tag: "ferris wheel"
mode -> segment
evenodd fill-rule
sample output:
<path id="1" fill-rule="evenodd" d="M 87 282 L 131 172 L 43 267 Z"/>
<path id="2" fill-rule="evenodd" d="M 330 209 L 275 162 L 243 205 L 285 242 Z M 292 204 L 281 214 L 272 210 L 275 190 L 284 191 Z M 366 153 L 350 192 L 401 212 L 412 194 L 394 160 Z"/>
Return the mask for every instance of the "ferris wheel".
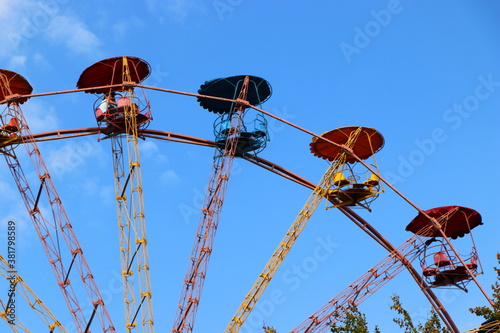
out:
<path id="1" fill-rule="evenodd" d="M 77 82 L 77 89 L 61 92 L 33 94 L 31 85 L 18 73 L 0 69 L 0 102 L 6 106 L 0 117 L 0 151 L 5 158 L 42 245 L 75 326 L 78 332 L 155 332 L 153 303 L 154 289 L 149 277 L 151 270 L 146 222 L 139 143 L 140 139 L 158 139 L 214 147 L 213 164 L 175 316 L 171 331 L 179 333 L 194 331 L 198 307 L 202 305 L 202 293 L 234 159 L 241 158 L 311 189 L 312 193 L 229 322 L 224 332 L 238 332 L 245 322 L 321 201 L 325 199 L 329 204 L 327 209 L 337 209 L 390 253 L 385 258 L 297 327 L 291 332 L 324 332 L 336 320 L 341 319 L 349 304 L 358 305 L 406 267 L 417 284 L 450 331 L 459 332 L 451 317 L 432 289 L 443 287 L 466 290 L 469 283 L 474 282 L 491 304 L 489 299 L 476 278 L 482 269 L 471 231 L 482 223 L 480 214 L 471 208 L 450 206 L 422 210 L 404 196 L 380 175 L 375 155 L 384 145 L 384 138 L 376 129 L 359 126 L 341 127 L 318 135 L 278 117 L 259 107 L 271 97 L 271 84 L 257 76 L 241 75 L 215 79 L 202 83 L 197 94 L 141 85 L 150 74 L 150 65 L 140 58 L 124 56 L 101 60 L 84 70 Z M 71 138 L 95 134 L 99 141 L 110 142 L 113 167 L 122 287 L 125 322 L 121 323 L 112 320 L 82 248 L 36 142 Z M 97 127 L 33 134 L 20 106 L 33 97 L 81 92 L 96 95 L 93 109 Z M 266 116 L 274 118 L 309 134 L 312 139 L 310 150 L 313 155 L 329 161 L 329 166 L 318 184 L 314 184 L 289 171 L 258 156 L 269 140 Z M 196 97 L 201 107 L 216 115 L 213 141 L 149 128 L 154 115 L 146 94 L 147 90 Z M 395 247 L 353 209 L 371 210 L 371 203 L 384 192 L 385 187 L 392 189 L 418 211 L 406 229 L 415 234 L 399 247 Z M 37 309 L 50 332 L 66 330 L 46 306 Z M 28 176 L 16 153 L 22 148 L 26 150 L 37 176 L 35 183 Z M 471 244 L 463 256 L 451 241 L 469 236 Z M 80 303 L 82 289 L 94 308 L 90 316 L 83 312 Z M 14 287 L 30 291 L 17 273 Z M 29 331 L 29 328 L 10 322 L 13 331 Z M 2 300 L 5 320 L 10 300 Z M 418 259 L 420 271 L 413 267 L 412 262 Z M 49 216 L 41 206 L 50 207 Z M 35 304 L 44 304 L 36 298 Z M 249 111 L 256 113 L 252 119 Z"/>

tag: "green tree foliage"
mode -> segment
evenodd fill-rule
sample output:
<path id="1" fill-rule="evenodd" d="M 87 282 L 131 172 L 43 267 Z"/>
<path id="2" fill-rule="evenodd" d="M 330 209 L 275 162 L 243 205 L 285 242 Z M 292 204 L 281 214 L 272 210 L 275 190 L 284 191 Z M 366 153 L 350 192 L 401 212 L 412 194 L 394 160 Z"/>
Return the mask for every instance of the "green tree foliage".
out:
<path id="1" fill-rule="evenodd" d="M 415 333 L 417 332 L 412 319 L 408 312 L 404 309 L 400 301 L 399 296 L 395 295 L 394 294 L 391 298 L 394 304 L 390 306 L 391 309 L 396 311 L 403 318 L 394 318 L 393 321 L 397 324 L 398 324 L 400 328 L 404 328 L 405 329 L 404 333 Z"/>
<path id="2" fill-rule="evenodd" d="M 494 269 L 497 273 L 497 280 L 491 287 L 493 291 L 492 297 L 493 305 L 492 307 L 486 306 L 481 306 L 469 309 L 470 312 L 482 317 L 488 320 L 490 319 L 495 320 L 500 320 L 500 268 L 494 267 Z M 500 265 L 500 253 L 497 253 L 497 259 Z"/>
<path id="3" fill-rule="evenodd" d="M 350 305 L 347 310 L 346 316 L 344 320 L 340 323 L 335 323 L 332 325 L 331 332 L 336 333 L 369 333 L 367 320 L 365 315 L 359 312 L 358 308 L 354 305 Z M 379 333 L 378 327 L 375 327 L 375 332 Z"/>
<path id="4" fill-rule="evenodd" d="M 264 324 L 262 328 L 263 328 L 264 332 L 265 333 L 277 333 L 277 332 L 273 327 L 269 326 L 268 326 Z"/>
<path id="5" fill-rule="evenodd" d="M 431 312 L 431 314 L 424 324 L 418 323 L 416 327 L 411 317 L 408 312 L 404 309 L 398 295 L 393 295 L 391 298 L 394 304 L 390 306 L 391 309 L 396 311 L 401 317 L 399 318 L 394 318 L 393 320 L 400 328 L 404 329 L 404 333 L 446 333 L 450 331 L 446 328 L 443 328 L 440 320 L 437 314 L 433 309 Z"/>
<path id="6" fill-rule="evenodd" d="M 448 329 L 442 326 L 439 316 L 433 309 L 430 313 L 430 316 L 425 323 L 419 323 L 415 324 L 407 310 L 405 310 L 398 295 L 393 295 L 391 299 L 393 303 L 389 308 L 395 311 L 400 316 L 392 320 L 402 329 L 404 333 L 449 333 Z M 350 305 L 347 309 L 343 320 L 333 324 L 331 328 L 331 333 L 369 333 L 368 323 L 364 314 L 360 312 L 355 305 Z M 471 313 L 481 316 L 488 321 L 500 321 L 500 268 L 494 267 L 497 274 L 497 281 L 492 285 L 493 295 L 492 293 L 493 307 L 481 306 L 469 309 Z M 275 329 L 269 326 L 263 325 L 264 333 L 277 333 Z M 375 326 L 373 333 L 380 333 L 379 327 Z M 500 253 L 497 253 L 497 259 L 500 265 Z M 341 316 L 333 314 L 333 319 L 338 318 Z"/>
<path id="7" fill-rule="evenodd" d="M 359 311 L 356 305 L 352 304 L 347 308 L 347 312 L 343 321 L 332 325 L 331 331 L 335 333 L 369 333 L 368 328 L 368 323 L 366 320 L 366 316 Z M 378 327 L 375 327 L 375 332 L 379 333 Z M 339 316 L 335 315 L 334 314 L 334 318 Z"/>
<path id="8" fill-rule="evenodd" d="M 393 310 L 400 316 L 398 318 L 394 318 L 393 321 L 402 329 L 404 333 L 449 333 L 448 329 L 442 326 L 440 319 L 435 311 L 431 311 L 430 316 L 424 324 L 420 323 L 414 324 L 414 322 L 407 310 L 405 310 L 398 296 L 396 295 L 391 297 L 393 303 L 389 308 Z M 365 315 L 361 313 L 355 305 L 348 306 L 348 308 L 344 318 L 341 322 L 333 324 L 331 328 L 331 333 L 369 333 L 368 324 Z M 374 333 L 380 333 L 379 327 L 375 326 Z M 339 316 L 333 315 L 334 318 Z"/>

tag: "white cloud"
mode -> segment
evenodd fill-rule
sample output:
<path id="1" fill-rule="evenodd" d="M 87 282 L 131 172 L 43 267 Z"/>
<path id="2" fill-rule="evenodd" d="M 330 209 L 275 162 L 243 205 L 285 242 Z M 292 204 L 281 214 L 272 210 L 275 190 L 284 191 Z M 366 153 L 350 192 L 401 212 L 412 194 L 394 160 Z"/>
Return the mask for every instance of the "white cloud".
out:
<path id="1" fill-rule="evenodd" d="M 95 54 L 95 49 L 101 45 L 100 40 L 77 18 L 63 15 L 63 12 L 71 8 L 58 1 L 18 0 L 14 1 L 6 0 L 0 0 L 0 25 L 2 32 L 0 35 L 0 44 L 3 46 L 0 49 L 0 58 L 4 58 L 21 53 L 32 54 L 27 48 L 32 44 L 37 45 L 38 40 L 42 37 L 46 36 L 53 42 L 64 45 L 72 52 L 78 54 Z"/>
<path id="2" fill-rule="evenodd" d="M 17 2 L 6 0 L 0 0 L 0 19 L 2 31 L 0 35 L 0 44 L 3 46 L 0 49 L 0 57 L 5 57 L 10 56 L 14 53 L 16 53 L 23 38 L 22 34 L 26 18 L 26 13 L 30 11 L 29 6 L 29 1 L 21 1 Z"/>
<path id="3" fill-rule="evenodd" d="M 146 155 L 149 155 L 154 154 L 159 151 L 159 149 L 156 143 L 150 140 L 148 140 L 140 142 L 140 146 L 141 152 L 142 152 Z"/>
<path id="4" fill-rule="evenodd" d="M 52 67 L 49 62 L 42 54 L 38 53 L 34 53 L 33 56 L 33 61 L 37 68 L 48 70 L 52 69 Z"/>
<path id="5" fill-rule="evenodd" d="M 46 33 L 47 37 L 54 42 L 58 43 L 62 43 L 71 51 L 77 54 L 95 54 L 99 49 L 101 42 L 97 36 L 89 30 L 83 22 L 74 17 L 64 16 L 56 16 L 50 22 Z"/>
<path id="6" fill-rule="evenodd" d="M 111 204 L 112 206 L 115 202 L 114 187 L 110 185 L 108 179 L 105 184 L 100 178 L 93 176 L 83 179 L 82 180 L 81 187 L 86 195 L 91 197 L 95 197 L 98 195 L 100 203 L 104 203 L 108 205 Z M 111 182 L 114 179 L 109 179 Z M 111 168 L 107 171 L 111 171 Z"/>
<path id="7" fill-rule="evenodd" d="M 160 177 L 162 181 L 171 186 L 178 184 L 180 182 L 180 178 L 176 172 L 172 170 L 168 170 L 164 172 L 163 172 Z"/>
<path id="8" fill-rule="evenodd" d="M 27 56 L 17 55 L 12 57 L 11 57 L 9 61 L 8 68 L 11 70 L 17 71 L 21 69 L 24 69 L 26 66 Z"/>
<path id="9" fill-rule="evenodd" d="M 142 156 L 146 159 L 153 159 L 155 163 L 168 163 L 168 157 L 165 155 L 160 153 L 160 150 L 157 144 L 150 139 L 148 139 L 145 141 L 140 142 L 140 148 L 141 156 Z"/>
<path id="10" fill-rule="evenodd" d="M 45 103 L 33 100 L 30 100 L 30 103 L 26 103 L 23 107 L 23 111 L 24 115 L 32 133 L 37 133 L 55 130 L 60 128 L 56 114 L 53 108 L 49 106 Z"/>
<path id="11" fill-rule="evenodd" d="M 176 0 L 172 1 L 167 2 L 167 8 L 176 20 L 184 21 L 185 19 L 188 15 L 189 11 L 193 4 L 193 1 L 187 0 Z"/>
<path id="12" fill-rule="evenodd" d="M 31 224 L 28 217 L 29 216 L 27 212 L 26 207 L 22 201 L 19 192 L 15 191 L 17 192 L 15 197 L 17 201 L 11 205 L 9 209 L 5 212 L 5 216 L 2 217 L 1 221 L 2 224 L 6 224 L 7 221 L 15 221 L 18 228 L 23 231 L 29 228 Z"/>
<path id="13" fill-rule="evenodd" d="M 169 1 L 153 0 L 148 0 L 147 2 L 149 10 L 154 14 L 165 12 L 165 11 L 169 14 L 170 18 L 176 21 L 182 22 L 193 12 L 206 12 L 206 7 L 204 3 L 197 0 L 173 0 Z"/>
<path id="14" fill-rule="evenodd" d="M 112 25 L 113 35 L 113 36 L 119 40 L 121 40 L 125 39 L 127 32 L 128 23 L 124 21 L 118 21 L 120 22 L 116 22 Z"/>
<path id="15" fill-rule="evenodd" d="M 0 19 L 2 19 L 10 17 L 12 14 L 13 9 L 16 5 L 16 3 L 12 1 L 8 0 L 0 0 Z"/>
<path id="16" fill-rule="evenodd" d="M 116 203 L 114 199 L 115 198 L 114 193 L 114 188 L 115 187 L 107 185 L 109 186 L 100 186 L 99 197 L 100 195 L 101 201 L 102 203 L 111 204 L 112 204 Z"/>
<path id="17" fill-rule="evenodd" d="M 104 153 L 101 146 L 97 142 L 90 139 L 82 139 L 77 142 L 75 141 L 66 141 L 62 147 L 49 151 L 47 160 L 49 164 L 48 166 L 54 177 L 63 177 L 67 174 L 76 173 L 80 175 L 85 174 L 86 170 L 84 168 L 91 160 L 94 165 L 98 159 L 103 156 Z M 90 182 L 87 186 L 91 186 Z"/>
<path id="18" fill-rule="evenodd" d="M 7 183 L 0 181 L 0 193 L 2 193 L 2 200 L 5 201 L 9 201 L 15 199 L 17 200 L 19 196 L 18 192 L 10 185 Z"/>
<path id="19" fill-rule="evenodd" d="M 55 150 L 51 150 L 48 154 L 48 158 L 46 159 L 48 163 L 48 167 L 52 175 L 52 177 L 57 178 L 63 177 L 66 174 L 77 171 L 85 163 L 85 159 L 80 155 L 75 153 L 75 144 L 72 142 L 66 142 L 62 148 Z"/>

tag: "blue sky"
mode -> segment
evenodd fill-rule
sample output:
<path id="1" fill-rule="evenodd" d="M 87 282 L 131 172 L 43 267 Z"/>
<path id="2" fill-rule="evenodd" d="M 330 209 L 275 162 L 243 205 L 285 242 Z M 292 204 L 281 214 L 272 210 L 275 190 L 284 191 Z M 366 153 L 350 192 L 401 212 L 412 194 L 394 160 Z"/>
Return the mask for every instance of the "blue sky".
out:
<path id="1" fill-rule="evenodd" d="M 488 293 L 497 276 L 493 274 L 498 248 L 498 125 L 500 104 L 499 27 L 500 4 L 492 1 L 366 1 L 355 3 L 340 1 L 273 3 L 260 0 L 87 1 L 61 0 L 0 0 L 0 67 L 20 73 L 32 84 L 35 93 L 73 89 L 82 70 L 104 58 L 126 55 L 141 57 L 151 65 L 152 73 L 144 84 L 194 93 L 204 81 L 220 77 L 247 74 L 263 77 L 270 82 L 274 92 L 262 108 L 315 133 L 356 125 L 377 128 L 385 138 L 385 147 L 377 155 L 380 172 L 421 209 L 450 205 L 470 206 L 482 215 L 484 224 L 473 232 L 485 273 L 477 278 Z M 230 181 L 194 331 L 221 332 L 312 191 L 237 158 Z M 157 331 L 170 331 L 212 163 L 213 149 L 164 141 L 147 140 L 140 143 L 156 325 Z M 258 332 L 263 320 L 281 332 L 290 331 L 388 253 L 337 211 L 325 209 L 322 203 L 263 296 L 263 304 L 241 331 Z M 119 257 L 110 145 L 108 141 L 98 142 L 96 136 L 48 142 L 39 145 L 111 313 L 116 327 L 122 327 L 123 308 L 119 277 Z M 10 173 L 5 166 L 0 169 L 0 229 L 0 240 L 5 240 L 8 220 L 15 220 L 18 226 L 18 271 L 69 330 L 72 322 Z M 21 106 L 34 133 L 96 126 L 92 109 L 96 96 L 80 93 L 33 98 Z M 194 98 L 146 90 L 155 117 L 149 128 L 213 140 L 212 124 L 216 117 L 199 106 Z M 271 141 L 260 155 L 316 183 L 329 165 L 309 153 L 310 136 L 270 118 Z M 431 308 L 410 276 L 404 271 L 361 305 L 372 327 L 377 324 L 386 332 L 398 330 L 391 320 L 395 315 L 388 307 L 391 295 L 396 292 L 416 320 L 422 320 Z M 417 212 L 388 188 L 372 205 L 373 212 L 357 211 L 397 247 L 412 235 L 403 230 Z M 479 325 L 481 319 L 469 314 L 468 307 L 487 304 L 477 287 L 471 284 L 468 293 L 446 290 L 435 290 L 462 331 Z M 311 262 L 321 246 L 330 248 L 331 255 L 311 266 L 308 273 L 297 275 L 296 268 Z M 270 302 L 273 291 L 283 292 L 279 302 Z M 19 316 L 33 316 L 19 303 Z M 456 244 L 467 254 L 471 246 L 464 242 Z M 39 323 L 29 320 L 35 332 Z M 31 170 L 28 159 L 24 168 Z M 3 301 L 8 290 L 0 294 Z"/>

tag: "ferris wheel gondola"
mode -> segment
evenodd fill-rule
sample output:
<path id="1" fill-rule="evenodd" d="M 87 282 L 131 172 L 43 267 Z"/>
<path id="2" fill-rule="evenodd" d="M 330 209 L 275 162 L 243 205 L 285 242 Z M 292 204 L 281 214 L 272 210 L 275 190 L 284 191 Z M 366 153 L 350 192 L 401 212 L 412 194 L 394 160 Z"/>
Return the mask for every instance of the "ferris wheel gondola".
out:
<path id="1" fill-rule="evenodd" d="M 339 202 L 328 208 L 337 208 L 343 206 L 355 206 L 362 207 L 368 210 L 372 201 L 376 199 L 383 190 L 376 174 L 372 173 L 367 174 L 366 169 L 359 165 L 358 160 L 355 156 L 362 160 L 372 159 L 371 165 L 377 170 L 378 169 L 374 155 L 384 146 L 384 138 L 378 131 L 372 128 L 351 126 L 349 127 L 343 127 L 324 133 L 319 137 L 314 137 L 310 145 L 310 149 L 313 155 L 327 160 L 331 162 L 338 162 L 338 166 L 334 175 L 333 183 L 333 187 L 329 189 L 328 195 L 338 200 Z M 342 146 L 350 146 L 353 154 L 347 154 L 342 148 Z M 339 145 L 334 145 L 329 142 L 321 139 L 326 139 Z"/>
<path id="2" fill-rule="evenodd" d="M 25 97 L 17 98 L 16 96 L 28 95 L 32 93 L 33 88 L 25 78 L 19 74 L 5 69 L 0 69 L 0 74 L 3 84 L 0 85 L 0 104 L 10 103 L 14 102 L 18 105 L 25 103 L 30 97 Z M 20 129 L 20 125 L 14 110 L 7 108 L 0 118 L 0 151 L 7 154 L 7 150 L 1 148 L 18 142 L 18 133 Z"/>
<path id="3" fill-rule="evenodd" d="M 247 153 L 257 154 L 263 150 L 269 140 L 269 136 L 267 126 L 267 121 L 261 114 L 257 114 L 255 118 L 245 115 L 248 111 L 248 107 L 241 103 L 244 102 L 250 105 L 259 105 L 268 100 L 271 95 L 271 85 L 265 80 L 256 76 L 248 76 L 247 92 L 245 101 L 240 100 L 240 107 L 243 106 L 243 112 L 239 115 L 238 134 L 230 133 L 231 128 L 234 127 L 234 116 L 233 112 L 234 108 L 239 106 L 237 102 L 231 102 L 203 97 L 198 97 L 198 101 L 201 107 L 211 112 L 219 115 L 214 124 L 215 142 L 221 153 L 231 136 L 237 135 L 237 141 L 235 149 L 235 156 L 240 157 Z M 201 85 L 198 93 L 203 95 L 228 99 L 237 100 L 239 91 L 242 89 L 246 76 L 239 75 L 224 78 L 220 78 L 208 81 Z"/>
<path id="4" fill-rule="evenodd" d="M 469 253 L 460 260 L 456 255 L 435 225 L 430 221 L 428 217 L 422 214 L 418 214 L 408 225 L 405 230 L 412 232 L 417 235 L 428 238 L 420 255 L 420 259 L 423 275 L 428 283 L 432 287 L 456 287 L 462 290 L 467 291 L 466 285 L 471 281 L 473 277 L 482 273 L 478 254 L 472 236 L 472 229 L 483 224 L 481 216 L 477 211 L 469 208 L 457 206 L 445 206 L 435 208 L 425 211 L 427 215 L 439 222 L 439 226 L 445 236 L 454 240 L 468 236 L 469 240 L 472 244 Z"/>
<path id="5" fill-rule="evenodd" d="M 105 138 L 122 133 L 129 132 L 129 134 L 134 135 L 131 131 L 136 131 L 145 128 L 152 118 L 150 107 L 145 95 L 141 98 L 136 94 L 133 85 L 140 83 L 150 75 L 150 65 L 145 61 L 139 58 L 127 56 L 128 57 L 115 57 L 102 60 L 90 66 L 83 71 L 77 82 L 77 88 L 82 89 L 87 93 L 95 94 L 98 97 L 94 104 L 93 108 L 96 120 L 101 131 L 105 136 Z M 129 126 L 125 123 L 131 123 L 132 119 L 128 118 L 127 112 L 130 110 L 130 115 L 134 116 L 134 126 Z"/>

